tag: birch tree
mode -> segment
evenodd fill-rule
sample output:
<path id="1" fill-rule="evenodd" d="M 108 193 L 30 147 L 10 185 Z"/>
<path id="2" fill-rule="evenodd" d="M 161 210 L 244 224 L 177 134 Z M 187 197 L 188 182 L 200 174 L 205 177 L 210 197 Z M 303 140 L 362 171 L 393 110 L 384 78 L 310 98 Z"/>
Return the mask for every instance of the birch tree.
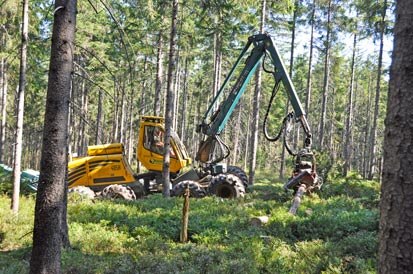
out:
<path id="1" fill-rule="evenodd" d="M 20 61 L 20 65 L 19 86 L 16 100 L 17 102 L 17 116 L 15 138 L 14 154 L 13 177 L 13 185 L 12 208 L 13 213 L 17 214 L 19 209 L 20 182 L 21 172 L 22 145 L 23 139 L 23 128 L 24 106 L 24 98 L 26 82 L 27 58 L 28 33 L 29 15 L 29 4 L 28 0 L 23 0 L 22 19 L 22 31 L 21 38 Z"/>

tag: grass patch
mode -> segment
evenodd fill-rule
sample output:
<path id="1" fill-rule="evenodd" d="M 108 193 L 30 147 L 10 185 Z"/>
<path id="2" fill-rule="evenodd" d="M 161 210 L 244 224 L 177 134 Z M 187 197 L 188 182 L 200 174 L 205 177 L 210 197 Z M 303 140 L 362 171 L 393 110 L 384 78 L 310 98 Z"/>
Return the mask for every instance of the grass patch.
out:
<path id="1" fill-rule="evenodd" d="M 358 178 L 331 180 L 322 191 L 304 199 L 296 216 L 288 214 L 292 194 L 285 193 L 280 182 L 265 174 L 259 174 L 253 193 L 249 193 L 243 200 L 224 200 L 213 197 L 195 200 L 191 199 L 190 206 L 189 229 L 190 242 L 185 244 L 178 243 L 183 199 L 179 198 L 164 199 L 159 193 L 134 202 L 101 200 L 92 201 L 69 196 L 68 214 L 70 239 L 72 248 L 63 251 L 62 264 L 64 273 L 375 273 L 377 246 L 379 185 L 375 182 L 363 181 Z M 12 216 L 10 210 L 10 197 L 4 193 L 0 198 L 0 273 L 28 273 L 32 237 L 34 196 L 22 196 L 19 216 Z M 254 227 L 249 223 L 253 216 L 269 215 L 269 223 L 262 227 Z"/>

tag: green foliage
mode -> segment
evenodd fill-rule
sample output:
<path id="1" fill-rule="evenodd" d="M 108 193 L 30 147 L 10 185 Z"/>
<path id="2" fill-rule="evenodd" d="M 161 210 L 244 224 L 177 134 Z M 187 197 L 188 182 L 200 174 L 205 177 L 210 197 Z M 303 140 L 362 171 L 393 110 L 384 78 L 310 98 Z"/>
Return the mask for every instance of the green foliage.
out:
<path id="1" fill-rule="evenodd" d="M 190 199 L 189 233 L 190 243 L 179 243 L 180 222 L 183 198 L 164 199 L 159 193 L 134 202 L 102 200 L 91 201 L 70 195 L 68 209 L 69 231 L 72 248 L 63 251 L 62 260 L 64 273 L 337 273 L 375 273 L 377 246 L 378 216 L 377 206 L 379 189 L 378 182 L 360 180 L 354 174 L 351 178 L 331 180 L 320 193 L 305 198 L 295 217 L 288 213 L 291 196 L 283 191 L 282 184 L 268 174 L 258 173 L 254 191 L 243 199 L 225 200 L 213 197 L 202 199 Z M 34 201 L 33 197 L 22 197 L 19 217 L 12 216 L 9 207 L 10 199 L 4 194 L 0 200 L 0 272 L 9 273 L 20 273 L 28 270 Z M 262 227 L 251 226 L 251 217 L 269 215 L 269 223 Z"/>

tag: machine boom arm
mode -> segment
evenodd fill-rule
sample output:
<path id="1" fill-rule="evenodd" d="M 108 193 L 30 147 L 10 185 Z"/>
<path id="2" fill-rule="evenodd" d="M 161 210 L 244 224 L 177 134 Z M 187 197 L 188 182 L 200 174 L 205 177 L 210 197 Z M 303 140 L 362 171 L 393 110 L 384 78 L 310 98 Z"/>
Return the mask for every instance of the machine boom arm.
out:
<path id="1" fill-rule="evenodd" d="M 282 82 L 286 90 L 295 113 L 295 117 L 301 124 L 304 130 L 306 136 L 305 141 L 305 147 L 311 147 L 311 131 L 307 121 L 306 116 L 295 89 L 282 61 L 279 53 L 270 36 L 266 34 L 257 34 L 249 37 L 247 42 L 240 55 L 208 109 L 203 118 L 198 130 L 205 134 L 211 140 L 215 140 L 225 127 L 231 115 L 245 91 L 246 87 L 258 66 L 259 66 L 264 55 L 269 56 L 275 68 L 274 76 L 276 83 Z M 233 76 L 235 70 L 239 65 L 241 60 L 248 51 L 251 46 L 253 46 L 242 70 L 232 87 L 227 98 L 223 100 L 217 109 L 218 100 L 222 97 L 223 92 Z M 200 150 L 204 149 L 201 144 Z"/>

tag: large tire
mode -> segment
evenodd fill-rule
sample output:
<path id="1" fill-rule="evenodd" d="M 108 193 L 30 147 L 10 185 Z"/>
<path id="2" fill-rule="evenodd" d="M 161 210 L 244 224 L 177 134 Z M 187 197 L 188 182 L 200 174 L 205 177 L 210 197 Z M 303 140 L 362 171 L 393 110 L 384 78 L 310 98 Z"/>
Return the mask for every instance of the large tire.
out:
<path id="1" fill-rule="evenodd" d="M 67 191 L 70 193 L 77 193 L 83 197 L 85 197 L 89 199 L 94 199 L 96 195 L 94 191 L 88 187 L 82 186 L 77 186 L 72 188 L 71 188 Z"/>
<path id="2" fill-rule="evenodd" d="M 209 187 L 210 193 L 219 197 L 224 198 L 242 198 L 245 194 L 245 189 L 244 185 L 240 179 L 236 176 L 232 174 L 219 174 L 213 178 Z"/>
<path id="3" fill-rule="evenodd" d="M 228 166 L 227 168 L 227 172 L 228 174 L 232 174 L 236 176 L 240 179 L 243 184 L 246 190 L 249 186 L 249 181 L 247 176 L 244 170 L 237 166 Z"/>
<path id="4" fill-rule="evenodd" d="M 130 187 L 122 185 L 110 185 L 106 187 L 105 187 L 101 193 L 102 198 L 118 199 L 131 200 L 136 200 L 136 196 L 134 192 Z"/>
<path id="5" fill-rule="evenodd" d="M 189 187 L 190 193 L 190 197 L 198 198 L 202 198 L 206 196 L 206 192 L 197 182 L 190 180 L 186 180 L 181 182 L 180 182 L 173 187 L 171 194 L 171 196 L 176 196 L 180 197 L 184 195 L 185 193 L 186 188 Z"/>
<path id="6" fill-rule="evenodd" d="M 146 194 L 145 188 L 144 185 L 143 179 L 140 179 L 140 180 L 133 183 L 126 185 L 131 188 L 135 194 L 136 198 L 141 198 L 145 196 Z"/>

